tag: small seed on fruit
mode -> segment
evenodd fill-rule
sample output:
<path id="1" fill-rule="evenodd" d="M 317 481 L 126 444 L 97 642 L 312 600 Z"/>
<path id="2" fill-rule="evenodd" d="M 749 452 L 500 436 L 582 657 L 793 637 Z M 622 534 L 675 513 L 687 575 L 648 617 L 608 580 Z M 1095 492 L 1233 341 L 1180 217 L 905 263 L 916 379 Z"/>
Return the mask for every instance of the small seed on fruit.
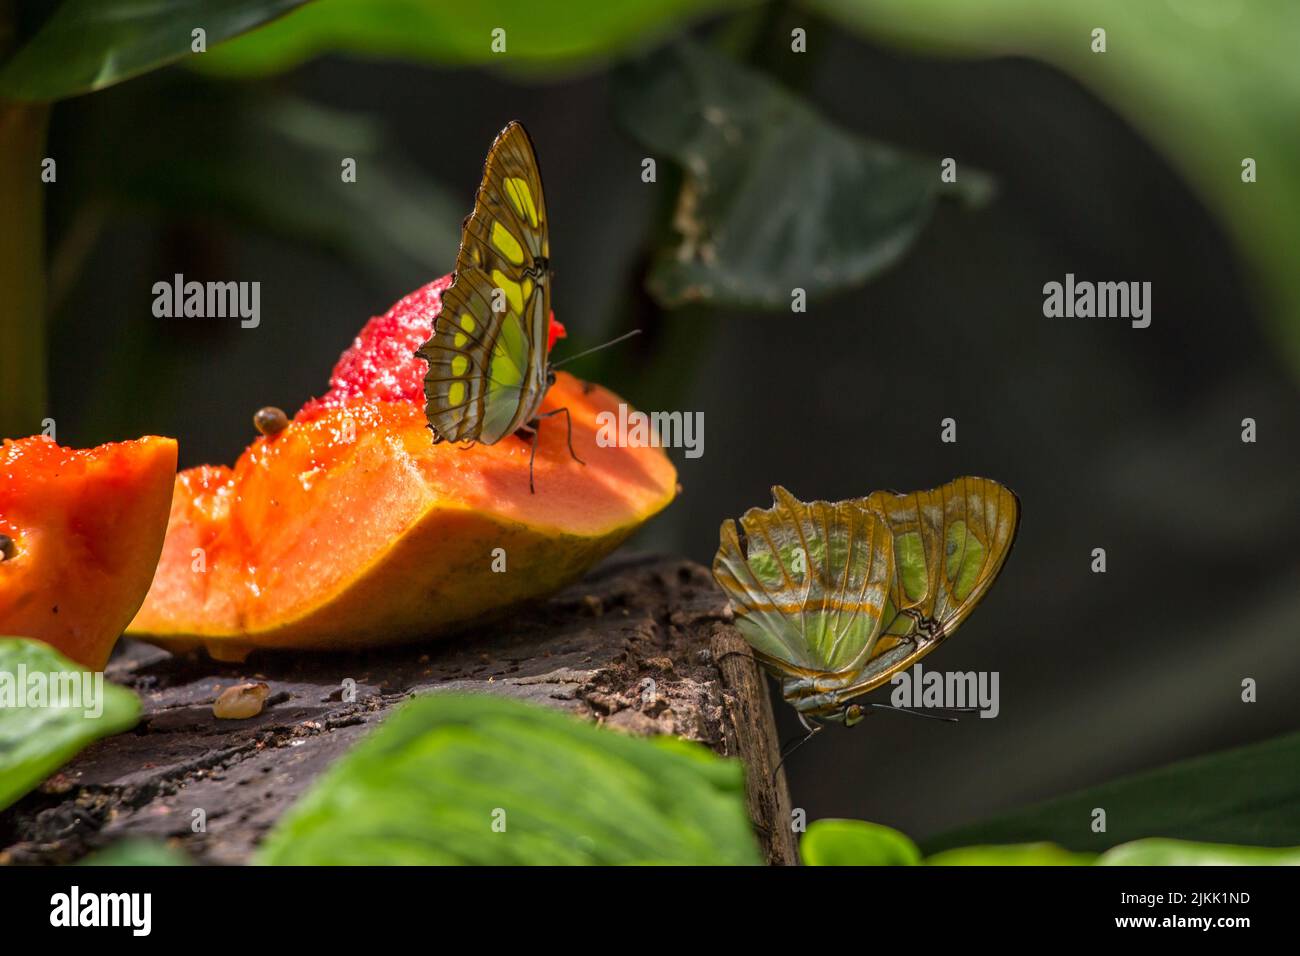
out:
<path id="1" fill-rule="evenodd" d="M 261 434 L 269 436 L 274 435 L 284 430 L 289 424 L 286 414 L 282 409 L 272 406 L 267 406 L 257 411 L 253 419 L 255 427 Z"/>
<path id="2" fill-rule="evenodd" d="M 261 713 L 265 701 L 269 695 L 269 685 L 263 682 L 239 684 L 228 688 L 221 693 L 213 705 L 213 715 L 220 719 L 248 719 Z"/>
<path id="3" fill-rule="evenodd" d="M 0 561 L 5 561 L 14 557 L 17 550 L 13 540 L 9 535 L 0 534 Z"/>

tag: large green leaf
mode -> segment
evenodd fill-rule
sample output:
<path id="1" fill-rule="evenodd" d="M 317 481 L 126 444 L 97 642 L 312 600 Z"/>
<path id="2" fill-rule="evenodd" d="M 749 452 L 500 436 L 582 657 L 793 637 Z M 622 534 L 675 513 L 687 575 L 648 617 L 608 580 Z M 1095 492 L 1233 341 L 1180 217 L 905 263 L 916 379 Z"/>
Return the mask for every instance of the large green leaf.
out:
<path id="1" fill-rule="evenodd" d="M 0 637 L 0 810 L 8 806 L 36 786 L 92 741 L 129 729 L 139 719 L 140 705 L 134 694 L 89 673 L 42 642 L 24 638 Z M 88 686 L 83 678 L 92 677 Z M 77 696 L 71 694 L 75 683 Z"/>
<path id="2" fill-rule="evenodd" d="M 1290 0 L 1170 0 L 1161 3 L 1125 0 L 987 0 L 814 0 L 816 7 L 873 37 L 917 46 L 928 52 L 973 55 L 1028 55 L 1052 63 L 1087 85 L 1152 139 L 1216 211 L 1263 280 L 1265 305 L 1278 341 L 1287 349 L 1294 370 L 1300 371 L 1300 270 L 1294 267 L 1294 251 L 1300 208 L 1300 4 Z M 1107 53 L 1092 53 L 1090 34 L 1096 27 L 1107 30 Z M 1258 162 L 1258 182 L 1242 183 L 1242 161 L 1249 156 Z"/>
<path id="3" fill-rule="evenodd" d="M 510 69 L 571 68 L 607 58 L 631 46 L 645 44 L 668 35 L 680 22 L 718 11 L 752 5 L 756 0 L 572 0 L 561 3 L 540 3 L 535 0 L 497 0 L 493 3 L 434 0 L 317 0 L 311 5 L 269 28 L 226 45 L 199 65 L 238 74 L 257 74 L 285 69 L 318 55 L 335 51 L 378 57 L 449 64 L 488 64 Z M 493 50 L 494 30 L 504 30 L 505 52 Z"/>
<path id="4" fill-rule="evenodd" d="M 86 181 L 96 198 L 151 208 L 163 215 L 212 215 L 337 253 L 379 277 L 385 287 L 410 288 L 453 268 L 462 218 L 473 201 L 469 190 L 455 200 L 398 149 L 382 126 L 369 117 L 330 108 L 278 92 L 251 96 L 247 91 L 190 77 L 188 81 L 151 84 L 138 96 L 114 97 L 100 127 L 85 131 L 86 148 L 95 148 L 97 162 Z M 356 160 L 356 181 L 343 182 L 343 159 Z"/>
<path id="5" fill-rule="evenodd" d="M 617 75 L 617 110 L 620 120 L 660 164 L 669 157 L 682 167 L 684 178 L 673 221 L 679 241 L 655 260 L 649 280 L 650 291 L 662 304 L 673 306 L 693 301 L 790 309 L 794 288 L 814 297 L 866 281 L 901 258 L 928 219 L 942 187 L 940 161 L 911 156 L 840 130 L 774 82 L 702 46 L 684 41 L 622 68 Z M 963 195 L 978 199 L 989 191 L 987 178 L 965 169 L 958 176 Z"/>
<path id="6" fill-rule="evenodd" d="M 843 819 L 825 819 L 812 822 L 800 843 L 800 854 L 804 863 L 811 866 L 914 865 L 920 863 L 920 851 L 906 835 L 889 827 L 864 821 Z"/>
<path id="7" fill-rule="evenodd" d="M 36 35 L 0 68 L 0 96 L 23 100 L 52 100 L 98 90 L 192 54 L 193 30 L 203 28 L 209 52 L 214 44 L 253 29 L 302 5 L 307 0 L 65 0 Z"/>
<path id="8" fill-rule="evenodd" d="M 1118 844 L 1147 837 L 1169 837 L 1185 840 L 1270 846 L 1300 845 L 1300 733 L 1183 762 L 1113 782 L 921 842 L 927 853 L 968 845 L 1052 841 L 1070 849 L 1100 852 Z M 1094 809 L 1105 810 L 1106 832 L 1092 832 Z"/>
<path id="9" fill-rule="evenodd" d="M 755 864 L 761 861 L 744 806 L 742 767 L 675 738 L 646 740 L 599 728 L 562 713 L 493 696 L 436 694 L 409 701 L 328 771 L 268 836 L 257 861 L 272 864 Z"/>

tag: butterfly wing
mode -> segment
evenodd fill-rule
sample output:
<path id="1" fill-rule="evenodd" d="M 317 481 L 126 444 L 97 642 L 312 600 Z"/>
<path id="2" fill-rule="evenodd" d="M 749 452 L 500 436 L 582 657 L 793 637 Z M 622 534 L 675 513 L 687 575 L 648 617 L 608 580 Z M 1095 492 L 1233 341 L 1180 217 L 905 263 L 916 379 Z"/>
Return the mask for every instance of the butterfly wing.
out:
<path id="1" fill-rule="evenodd" d="M 494 444 L 532 419 L 547 389 L 547 342 L 550 308 L 550 285 L 548 224 L 540 173 L 531 141 L 522 125 L 512 121 L 497 137 L 488 155 L 473 211 L 464 223 L 453 283 L 442 297 L 442 308 L 432 336 L 417 353 L 429 363 L 425 384 L 427 418 L 441 439 Z"/>
<path id="2" fill-rule="evenodd" d="M 894 537 L 895 577 L 890 600 L 896 611 L 912 611 L 939 624 L 946 634 L 951 634 L 977 604 L 999 574 L 1012 545 L 1019 523 L 1019 501 L 1008 488 L 988 478 L 962 477 L 936 489 L 899 495 L 889 492 L 875 492 L 866 499 L 866 507 L 884 516 Z"/>
<path id="3" fill-rule="evenodd" d="M 723 523 L 713 568 L 714 578 L 733 603 L 740 632 L 769 667 L 787 676 L 853 672 L 869 657 L 881 630 L 893 569 L 893 539 L 883 519 L 855 502 L 801 502 L 783 488 L 776 486 L 771 510 L 752 509 L 740 518 L 740 531 L 731 519 Z"/>
<path id="4" fill-rule="evenodd" d="M 862 501 L 865 507 L 883 516 L 893 535 L 895 568 L 881 636 L 855 682 L 838 693 L 841 701 L 860 695 L 886 682 L 893 674 L 917 662 L 951 635 L 979 601 L 1000 573 L 1014 541 L 1019 521 L 1019 502 L 1013 492 L 995 481 L 965 476 L 936 489 L 900 495 L 889 492 L 875 492 Z"/>

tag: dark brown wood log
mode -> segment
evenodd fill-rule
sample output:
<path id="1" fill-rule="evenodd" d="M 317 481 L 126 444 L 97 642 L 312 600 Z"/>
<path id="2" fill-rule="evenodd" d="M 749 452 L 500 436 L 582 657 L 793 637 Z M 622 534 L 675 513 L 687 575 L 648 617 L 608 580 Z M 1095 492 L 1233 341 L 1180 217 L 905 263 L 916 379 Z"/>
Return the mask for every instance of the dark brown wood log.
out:
<path id="1" fill-rule="evenodd" d="M 203 863 L 242 864 L 271 825 L 317 776 L 398 704 L 414 694 L 445 690 L 497 693 L 565 709 L 632 734 L 674 734 L 703 743 L 719 754 L 743 758 L 747 769 L 749 810 L 768 861 L 788 865 L 797 861 L 785 775 L 773 773 L 779 749 L 767 689 L 706 569 L 682 560 L 626 555 L 610 559 L 573 587 L 505 622 L 424 645 L 353 654 L 257 653 L 242 665 L 217 663 L 202 656 L 179 657 L 130 641 L 109 665 L 108 676 L 140 693 L 145 715 L 136 729 L 90 747 L 43 785 L 0 816 L 0 862 L 62 864 L 125 837 L 167 839 Z M 211 706 L 222 689 L 250 680 L 267 682 L 271 692 L 262 714 L 248 720 L 217 720 Z M 206 829 L 195 833 L 194 810 L 205 813 Z M 356 682 L 355 700 L 345 701 L 344 681 Z"/>

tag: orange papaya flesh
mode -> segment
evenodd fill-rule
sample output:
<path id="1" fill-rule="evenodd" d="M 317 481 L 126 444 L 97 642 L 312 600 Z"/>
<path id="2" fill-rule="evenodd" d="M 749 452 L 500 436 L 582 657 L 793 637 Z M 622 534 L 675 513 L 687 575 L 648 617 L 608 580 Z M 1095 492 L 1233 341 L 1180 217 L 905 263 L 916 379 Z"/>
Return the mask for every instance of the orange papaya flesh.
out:
<path id="1" fill-rule="evenodd" d="M 178 650 L 203 644 L 214 657 L 239 660 L 253 648 L 343 649 L 409 641 L 454 630 L 571 583 L 675 497 L 676 471 L 661 449 L 600 447 L 597 414 L 618 411 L 618 396 L 561 372 L 540 410 L 569 409 L 573 450 L 585 465 L 570 457 L 563 414 L 541 422 L 534 466 L 536 494 L 529 491 L 530 442 L 514 435 L 491 446 L 432 443 L 421 404 L 355 399 L 319 404 L 276 435 L 257 438 L 232 469 L 210 467 L 183 472 L 177 480 L 169 534 L 151 591 L 128 633 Z"/>
<path id="2" fill-rule="evenodd" d="M 213 657 L 240 660 L 254 647 L 332 649 L 395 643 L 454 630 L 570 583 L 674 497 L 676 472 L 660 450 L 603 448 L 595 442 L 597 413 L 618 410 L 617 396 L 561 374 L 540 411 L 567 407 L 572 417 L 574 449 L 587 467 L 570 458 L 562 415 L 548 420 L 540 430 L 535 466 L 537 494 L 528 493 L 529 443 L 513 436 L 491 446 L 432 445 L 423 412 L 425 363 L 414 351 L 429 338 L 451 275 L 416 290 L 367 324 L 333 369 L 328 393 L 305 404 L 285 431 L 255 440 L 233 468 L 206 466 L 179 474 L 166 543 L 152 588 L 129 633 L 175 649 L 204 645 Z M 551 316 L 548 348 L 566 333 Z"/>
<path id="3" fill-rule="evenodd" d="M 113 647 L 145 598 L 163 545 L 177 462 L 177 444 L 171 439 L 152 436 L 83 450 L 65 449 L 48 437 L 38 436 L 6 442 L 0 450 L 0 532 L 9 544 L 0 562 L 0 635 L 41 639 L 86 668 L 102 670 Z"/>

